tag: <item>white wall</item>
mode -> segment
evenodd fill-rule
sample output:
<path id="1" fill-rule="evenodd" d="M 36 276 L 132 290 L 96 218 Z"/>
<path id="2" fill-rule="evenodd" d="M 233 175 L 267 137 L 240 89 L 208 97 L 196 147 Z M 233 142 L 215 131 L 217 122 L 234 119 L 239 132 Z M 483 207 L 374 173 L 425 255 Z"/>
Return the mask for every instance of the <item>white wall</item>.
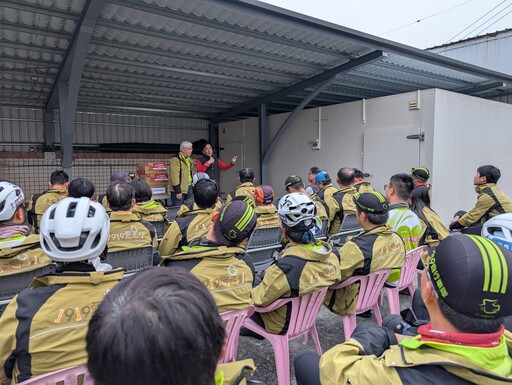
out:
<path id="1" fill-rule="evenodd" d="M 476 199 L 473 183 L 473 177 L 478 167 L 485 164 L 493 164 L 501 170 L 502 176 L 498 183 L 502 190 L 512 197 L 512 105 L 492 101 L 445 91 L 437 90 L 436 100 L 435 131 L 433 154 L 433 183 L 434 207 L 445 221 L 449 220 L 455 211 L 461 209 L 468 210 L 474 206 Z"/>
<path id="2" fill-rule="evenodd" d="M 500 168 L 503 176 L 498 185 L 512 198 L 512 167 L 510 145 L 512 141 L 512 106 L 492 101 L 436 89 L 420 91 L 420 110 L 409 110 L 409 101 L 417 100 L 417 92 L 413 92 L 370 100 L 366 100 L 366 122 L 363 123 L 363 101 L 321 108 L 320 151 L 312 150 L 308 141 L 318 137 L 319 109 L 303 110 L 281 138 L 269 161 L 267 182 L 273 186 L 278 197 L 284 194 L 284 179 L 293 172 L 306 180 L 309 167 L 316 165 L 329 172 L 333 180 L 338 169 L 344 166 L 361 168 L 365 172 L 372 174 L 370 181 L 380 192 L 392 174 L 409 171 L 411 167 L 419 165 L 426 166 L 431 170 L 433 190 L 433 207 L 447 224 L 456 210 L 463 209 L 468 210 L 474 205 L 476 196 L 472 184 L 472 178 L 478 166 L 485 164 L 493 164 Z M 253 163 L 256 170 L 258 159 L 257 118 L 223 125 L 230 128 L 220 138 L 221 146 L 224 141 L 242 140 L 246 155 L 246 164 Z M 382 138 L 374 153 L 363 156 L 364 136 Z M 271 135 L 275 134 L 288 114 L 269 116 L 268 123 Z M 425 132 L 425 142 L 404 139 L 408 131 Z M 372 166 L 367 165 L 373 156 Z"/>

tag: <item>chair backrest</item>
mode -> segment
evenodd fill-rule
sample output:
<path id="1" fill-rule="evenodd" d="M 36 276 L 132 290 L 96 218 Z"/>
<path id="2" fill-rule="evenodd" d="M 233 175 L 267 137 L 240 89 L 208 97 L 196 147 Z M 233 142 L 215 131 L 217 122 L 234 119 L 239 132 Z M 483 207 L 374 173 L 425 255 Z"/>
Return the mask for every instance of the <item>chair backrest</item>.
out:
<path id="1" fill-rule="evenodd" d="M 168 209 L 167 214 L 167 218 L 169 222 L 170 223 L 174 221 L 178 212 L 180 208 L 180 206 L 173 206 L 166 208 Z"/>
<path id="2" fill-rule="evenodd" d="M 153 260 L 153 249 L 150 245 L 149 247 L 130 249 L 122 251 L 112 252 L 107 253 L 105 264 L 106 263 L 110 264 L 114 268 L 121 267 L 125 269 L 126 273 L 131 273 L 146 267 L 152 266 Z"/>
<path id="3" fill-rule="evenodd" d="M 56 264 L 53 263 L 37 269 L 29 271 L 6 275 L 0 275 L 0 315 L 1 315 L 12 298 L 31 284 L 34 278 L 48 274 L 54 273 L 56 270 Z"/>
<path id="4" fill-rule="evenodd" d="M 418 263 L 421 258 L 422 254 L 428 252 L 428 246 L 424 245 L 416 248 L 407 252 L 405 256 L 404 264 L 402 268 L 398 285 L 398 291 L 408 287 L 412 282 L 415 275 Z"/>
<path id="5" fill-rule="evenodd" d="M 258 273 L 270 265 L 274 260 L 274 255 L 275 251 L 281 248 L 282 231 L 280 227 L 267 227 L 263 228 L 256 228 L 251 235 L 245 250 L 251 257 L 253 263 Z"/>
<path id="6" fill-rule="evenodd" d="M 276 301 L 272 304 L 272 309 L 276 309 L 291 302 L 291 312 L 289 326 L 286 334 L 291 339 L 302 334 L 306 331 L 310 330 L 315 324 L 317 315 L 326 295 L 328 287 L 324 287 L 316 291 L 299 297 L 291 298 L 283 298 Z"/>
<path id="7" fill-rule="evenodd" d="M 339 284 L 331 287 L 333 290 L 341 289 L 359 281 L 360 285 L 359 292 L 355 309 L 355 313 L 358 314 L 370 309 L 378 302 L 380 293 L 386 281 L 390 274 L 391 269 L 381 269 L 367 275 L 350 277 Z"/>
<path id="8" fill-rule="evenodd" d="M 255 307 L 251 306 L 247 308 L 240 310 L 232 310 L 219 314 L 225 323 L 226 336 L 228 341 L 226 351 L 224 357 L 219 362 L 223 363 L 228 362 L 232 362 L 236 360 L 236 354 L 238 349 L 238 345 L 240 330 L 246 318 L 251 316 L 254 312 L 254 308 Z"/>
<path id="9" fill-rule="evenodd" d="M 38 376 L 23 382 L 23 384 L 30 385 L 94 385 L 94 381 L 88 373 L 86 365 L 79 365 L 45 374 Z"/>
<path id="10" fill-rule="evenodd" d="M 318 232 L 315 236 L 318 239 L 322 240 L 326 239 L 327 229 L 328 231 L 328 225 L 329 223 L 327 218 L 323 218 L 325 219 L 322 219 L 322 226 Z"/>
<path id="11" fill-rule="evenodd" d="M 356 213 L 348 213 L 344 215 L 340 228 L 339 232 L 330 236 L 328 241 L 333 245 L 339 246 L 345 243 L 349 235 L 356 235 L 362 231 L 361 227 L 357 220 L 357 216 Z"/>
<path id="12" fill-rule="evenodd" d="M 154 227 L 157 234 L 157 238 L 159 239 L 163 238 L 163 237 L 165 233 L 165 223 L 164 221 L 161 221 L 157 222 L 151 222 L 151 223 Z"/>

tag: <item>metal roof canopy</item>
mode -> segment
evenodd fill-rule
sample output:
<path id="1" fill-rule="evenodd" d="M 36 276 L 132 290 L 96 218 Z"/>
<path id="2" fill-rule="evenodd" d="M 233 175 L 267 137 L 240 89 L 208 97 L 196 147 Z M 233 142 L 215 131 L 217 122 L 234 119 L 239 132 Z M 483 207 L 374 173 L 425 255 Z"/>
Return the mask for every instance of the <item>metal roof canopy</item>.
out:
<path id="1" fill-rule="evenodd" d="M 68 122 L 62 133 L 72 134 L 75 111 L 167 115 L 208 120 L 213 124 L 228 120 L 257 116 L 262 104 L 268 114 L 294 111 L 298 108 L 323 106 L 430 88 L 440 88 L 456 92 L 494 96 L 512 90 L 512 77 L 343 27 L 252 0 L 59 0 L 36 2 L 29 0 L 2 0 L 0 19 L 0 105 L 39 108 L 49 111 L 59 107 L 65 115 L 60 122 Z"/>

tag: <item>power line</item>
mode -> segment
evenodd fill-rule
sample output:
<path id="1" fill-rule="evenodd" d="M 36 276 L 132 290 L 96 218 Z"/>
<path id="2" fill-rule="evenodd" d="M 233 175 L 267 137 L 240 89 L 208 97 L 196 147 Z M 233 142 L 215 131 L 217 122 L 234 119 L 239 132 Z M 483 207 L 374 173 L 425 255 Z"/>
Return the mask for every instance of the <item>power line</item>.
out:
<path id="1" fill-rule="evenodd" d="M 386 32 L 381 35 L 385 35 L 390 33 L 397 31 L 401 29 L 421 22 L 422 21 L 429 19 L 436 16 L 452 10 L 459 7 L 471 2 L 475 0 L 469 0 L 457 5 L 431 15 L 415 21 L 394 29 Z M 503 0 L 506 1 L 508 0 Z"/>
<path id="2" fill-rule="evenodd" d="M 477 35 L 481 34 L 481 33 L 487 29 L 488 29 L 495 24 L 511 13 L 512 13 L 512 10 L 511 10 L 508 12 L 500 18 L 493 23 L 486 27 L 482 30 L 477 33 Z"/>
<path id="3" fill-rule="evenodd" d="M 494 15 L 482 23 L 464 36 L 462 39 L 464 39 L 469 36 L 478 29 L 490 21 L 508 8 L 512 6 L 512 4 L 510 4 L 504 8 Z M 497 21 L 501 20 L 501 18 L 499 19 L 491 25 L 494 25 Z M 502 17 L 502 18 L 509 14 L 507 13 Z M 489 25 L 489 27 L 485 27 L 484 30 L 490 27 Z"/>
<path id="4" fill-rule="evenodd" d="M 486 13 L 468 26 L 466 27 L 451 38 L 444 44 L 446 44 L 453 40 L 458 36 L 471 27 L 486 16 L 501 5 L 502 4 L 506 2 L 508 0 L 503 0 L 503 1 Z"/>

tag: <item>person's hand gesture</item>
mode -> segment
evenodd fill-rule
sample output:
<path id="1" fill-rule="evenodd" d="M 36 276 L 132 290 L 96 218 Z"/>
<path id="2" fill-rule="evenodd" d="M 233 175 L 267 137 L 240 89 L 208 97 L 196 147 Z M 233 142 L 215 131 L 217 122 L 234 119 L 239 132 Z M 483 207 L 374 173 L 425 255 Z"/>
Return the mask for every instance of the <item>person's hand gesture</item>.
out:
<path id="1" fill-rule="evenodd" d="M 232 157 L 231 163 L 234 164 L 236 163 L 238 156 L 236 155 Z"/>
<path id="2" fill-rule="evenodd" d="M 210 156 L 210 158 L 208 162 L 209 164 L 207 165 L 211 165 L 213 164 L 215 160 L 213 156 Z"/>

